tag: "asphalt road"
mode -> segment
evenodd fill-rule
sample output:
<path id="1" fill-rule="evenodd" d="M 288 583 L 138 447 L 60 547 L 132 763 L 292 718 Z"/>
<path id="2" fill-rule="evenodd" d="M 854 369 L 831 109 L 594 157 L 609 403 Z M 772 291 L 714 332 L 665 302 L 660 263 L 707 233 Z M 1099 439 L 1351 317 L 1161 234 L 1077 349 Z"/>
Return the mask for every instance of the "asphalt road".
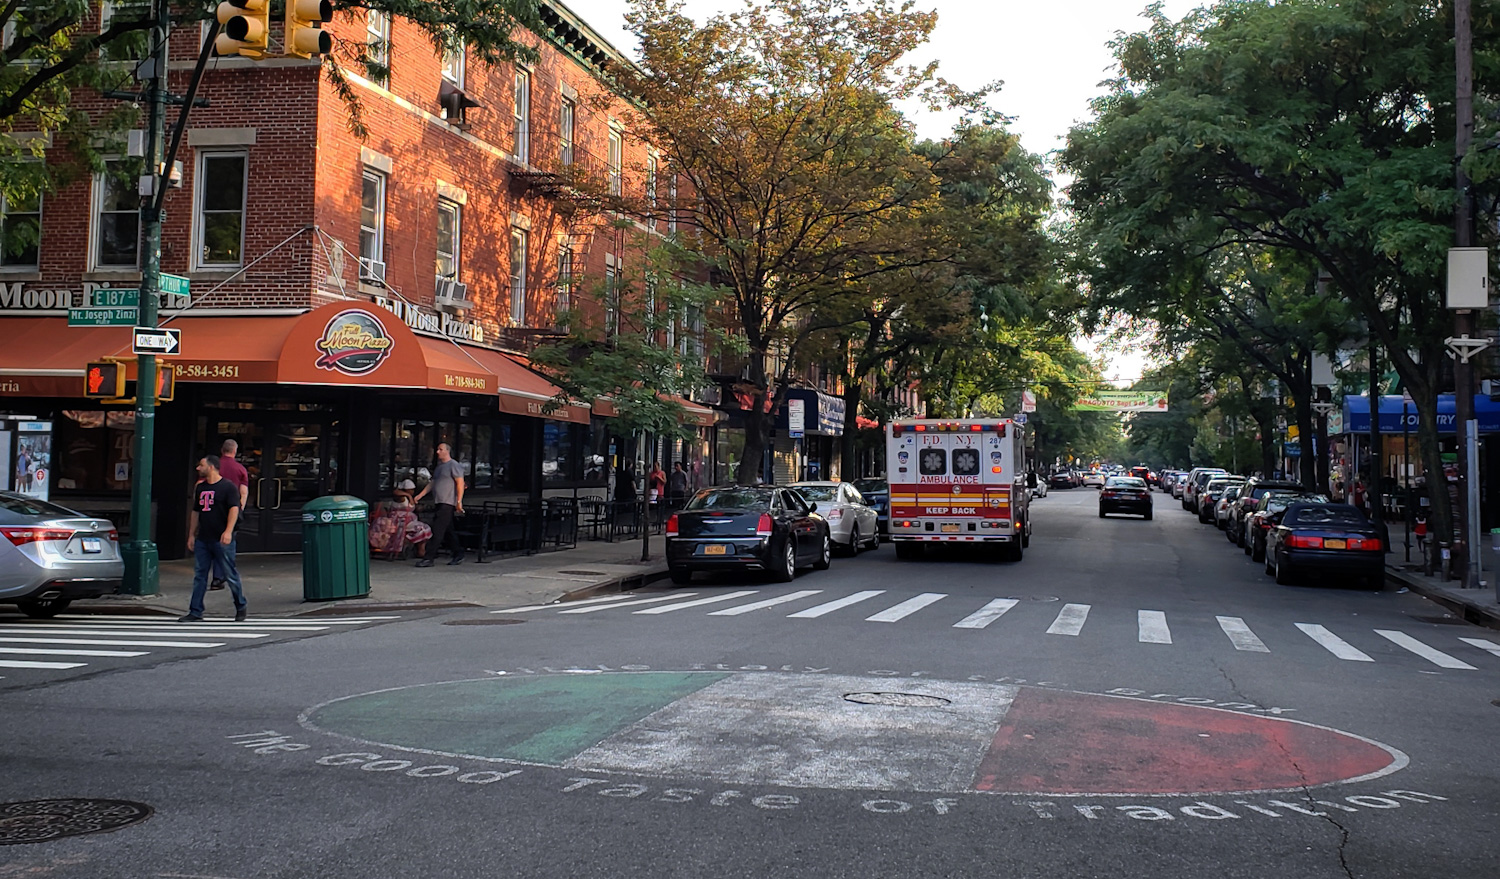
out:
<path id="1" fill-rule="evenodd" d="M 888 546 L 779 585 L 737 578 L 550 608 L 412 613 L 309 631 L 240 630 L 265 636 L 209 648 L 118 648 L 148 657 L 89 657 L 74 668 L 0 668 L 0 802 L 99 797 L 148 804 L 149 819 L 108 832 L 0 847 L 0 877 L 606 877 L 799 876 L 832 877 L 1489 877 L 1496 876 L 1500 667 L 1500 634 L 1460 623 L 1414 595 L 1320 584 L 1280 587 L 1221 536 L 1158 493 L 1156 520 L 1095 517 L 1095 491 L 1076 488 L 1035 502 L 1035 538 L 1020 564 L 962 555 L 899 563 Z M 0 805 L 0 840 L 49 831 L 64 819 L 22 819 Z M 45 630 L 74 622 L 41 625 L 5 618 L 0 628 Z"/>

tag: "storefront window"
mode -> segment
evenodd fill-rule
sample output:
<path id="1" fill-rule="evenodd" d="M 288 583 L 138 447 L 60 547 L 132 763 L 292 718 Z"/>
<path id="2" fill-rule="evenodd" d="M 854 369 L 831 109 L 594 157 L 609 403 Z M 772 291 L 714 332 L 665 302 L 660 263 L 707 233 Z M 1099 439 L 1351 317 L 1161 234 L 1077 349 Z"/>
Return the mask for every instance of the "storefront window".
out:
<path id="1" fill-rule="evenodd" d="M 494 486 L 492 460 L 492 428 L 488 425 L 475 425 L 474 430 L 473 487 L 477 489 L 488 489 Z"/>
<path id="2" fill-rule="evenodd" d="M 545 483 L 567 482 L 573 479 L 575 455 L 573 433 L 569 424 L 548 420 L 543 425 L 543 449 L 542 472 Z"/>
<path id="3" fill-rule="evenodd" d="M 472 487 L 474 483 L 474 468 L 475 460 L 474 439 L 474 425 L 466 423 L 462 423 L 457 426 L 458 434 L 458 441 L 453 453 L 459 460 L 467 484 Z"/>
<path id="4" fill-rule="evenodd" d="M 394 464 L 391 453 L 395 430 L 395 422 L 390 419 L 382 419 L 380 423 L 380 435 L 379 488 L 382 493 L 390 492 L 394 485 L 393 474 Z"/>
<path id="5" fill-rule="evenodd" d="M 588 427 L 587 456 L 584 462 L 583 479 L 585 483 L 606 485 L 608 475 L 607 460 L 609 433 L 604 419 L 594 417 Z"/>
<path id="6" fill-rule="evenodd" d="M 129 491 L 134 431 L 134 412 L 107 412 L 100 410 L 65 410 L 54 423 L 55 472 L 52 477 L 52 488 L 63 493 L 102 493 L 125 492 Z"/>
<path id="7" fill-rule="evenodd" d="M 723 485 L 734 483 L 739 463 L 744 453 L 745 441 L 745 432 L 743 428 L 733 428 L 720 426 L 718 430 L 718 442 L 715 463 L 714 484 Z"/>
<path id="8" fill-rule="evenodd" d="M 494 472 L 493 487 L 500 489 L 511 489 L 515 487 L 513 483 L 512 452 L 511 440 L 512 436 L 511 425 L 507 424 L 496 425 L 495 431 L 493 468 Z"/>

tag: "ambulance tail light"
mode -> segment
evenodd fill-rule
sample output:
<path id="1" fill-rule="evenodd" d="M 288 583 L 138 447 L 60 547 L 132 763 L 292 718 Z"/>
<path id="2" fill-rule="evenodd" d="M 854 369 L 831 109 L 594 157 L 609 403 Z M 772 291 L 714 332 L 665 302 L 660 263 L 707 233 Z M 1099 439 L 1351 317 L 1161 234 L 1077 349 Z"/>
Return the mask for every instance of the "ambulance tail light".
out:
<path id="1" fill-rule="evenodd" d="M 767 538 L 772 535 L 774 528 L 774 524 L 771 516 L 767 513 L 762 513 L 759 518 L 756 533 L 759 538 Z"/>

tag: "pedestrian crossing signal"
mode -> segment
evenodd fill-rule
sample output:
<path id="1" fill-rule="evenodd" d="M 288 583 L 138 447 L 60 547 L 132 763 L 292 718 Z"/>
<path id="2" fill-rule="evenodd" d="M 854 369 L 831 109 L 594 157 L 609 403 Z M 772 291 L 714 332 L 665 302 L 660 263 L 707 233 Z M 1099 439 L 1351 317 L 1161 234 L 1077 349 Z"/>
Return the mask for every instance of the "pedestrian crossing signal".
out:
<path id="1" fill-rule="evenodd" d="M 157 371 L 157 380 L 155 390 L 155 398 L 158 403 L 173 401 L 175 394 L 175 368 L 170 364 L 157 363 L 156 367 Z"/>
<path id="2" fill-rule="evenodd" d="M 123 364 L 113 361 L 96 361 L 87 364 L 85 372 L 84 396 L 91 399 L 107 400 L 123 398 L 125 394 L 126 376 Z"/>

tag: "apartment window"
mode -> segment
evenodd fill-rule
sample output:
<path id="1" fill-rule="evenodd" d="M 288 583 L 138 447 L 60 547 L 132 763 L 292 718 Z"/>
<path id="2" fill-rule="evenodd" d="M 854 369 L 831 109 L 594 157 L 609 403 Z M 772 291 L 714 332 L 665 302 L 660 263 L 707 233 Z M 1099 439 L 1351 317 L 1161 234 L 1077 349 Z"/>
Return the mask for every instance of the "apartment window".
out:
<path id="1" fill-rule="evenodd" d="M 369 9 L 366 16 L 367 31 L 366 66 L 370 79 L 378 85 L 388 87 L 390 78 L 390 55 L 391 21 L 389 14 L 381 10 Z"/>
<path id="2" fill-rule="evenodd" d="M 439 277 L 457 279 L 461 260 L 461 208 L 459 204 L 445 199 L 438 200 L 437 253 L 436 271 Z"/>
<path id="3" fill-rule="evenodd" d="M 561 164 L 565 166 L 572 165 L 574 160 L 574 138 L 576 114 L 576 104 L 573 100 L 565 98 L 560 103 L 559 127 L 560 153 Z"/>
<path id="4" fill-rule="evenodd" d="M 128 172 L 130 167 L 125 161 L 109 161 L 103 174 L 96 176 L 94 183 L 95 243 L 93 264 L 97 268 L 139 268 L 139 196 L 136 189 L 136 178 Z"/>
<path id="5" fill-rule="evenodd" d="M 139 30 L 117 37 L 100 48 L 100 59 L 106 61 L 139 61 L 148 55 L 150 34 L 148 30 Z M 116 21 L 138 21 L 148 18 L 151 12 L 150 3 L 143 0 L 104 0 L 100 9 L 100 34 L 106 33 Z M 7 24 L 7 34 L 13 33 L 13 24 Z M 10 38 L 4 42 L 9 46 Z"/>
<path id="6" fill-rule="evenodd" d="M 8 198 L 0 192 L 0 267 L 16 269 L 21 268 L 37 268 L 39 264 L 39 248 L 41 208 L 40 194 L 29 198 Z"/>
<path id="7" fill-rule="evenodd" d="M 573 251 L 571 245 L 565 244 L 559 247 L 558 252 L 555 312 L 560 315 L 570 309 L 570 300 L 573 281 Z"/>
<path id="8" fill-rule="evenodd" d="M 668 233 L 674 235 L 677 231 L 678 214 L 677 210 L 678 198 L 678 180 L 675 172 L 669 175 L 668 196 L 669 201 L 668 210 Z"/>
<path id="9" fill-rule="evenodd" d="M 608 147 L 608 176 L 609 194 L 619 196 L 622 192 L 622 169 L 623 135 L 619 130 L 611 129 L 609 134 Z"/>
<path id="10" fill-rule="evenodd" d="M 460 89 L 464 88 L 466 57 L 466 47 L 460 42 L 458 45 L 445 48 L 441 61 L 442 67 L 441 72 L 443 78 Z M 450 39 L 457 40 L 455 36 L 450 35 Z"/>
<path id="11" fill-rule="evenodd" d="M 510 246 L 510 313 L 511 323 L 515 326 L 524 326 L 526 322 L 527 247 L 527 231 L 518 227 L 513 227 L 511 231 Z"/>
<path id="12" fill-rule="evenodd" d="M 515 75 L 513 116 L 513 154 L 516 161 L 523 164 L 529 162 L 529 136 L 530 90 L 531 79 L 529 71 L 517 67 Z"/>
<path id="13" fill-rule="evenodd" d="M 618 275 L 619 269 L 614 255 L 606 253 L 605 286 L 606 332 L 611 335 L 617 334 L 619 327 L 620 311 Z"/>
<path id="14" fill-rule="evenodd" d="M 195 220 L 195 233 L 198 238 L 198 266 L 239 266 L 243 259 L 247 172 L 247 155 L 243 153 L 200 153 L 197 167 L 195 202 L 197 209 Z"/>
<path id="15" fill-rule="evenodd" d="M 646 167 L 646 192 L 649 209 L 653 212 L 657 209 L 658 158 L 654 153 L 648 153 Z"/>
<path id="16" fill-rule="evenodd" d="M 367 170 L 363 174 L 360 243 L 361 278 L 373 276 L 365 267 L 370 264 L 383 262 L 383 240 L 385 221 L 386 177 L 377 171 Z"/>

